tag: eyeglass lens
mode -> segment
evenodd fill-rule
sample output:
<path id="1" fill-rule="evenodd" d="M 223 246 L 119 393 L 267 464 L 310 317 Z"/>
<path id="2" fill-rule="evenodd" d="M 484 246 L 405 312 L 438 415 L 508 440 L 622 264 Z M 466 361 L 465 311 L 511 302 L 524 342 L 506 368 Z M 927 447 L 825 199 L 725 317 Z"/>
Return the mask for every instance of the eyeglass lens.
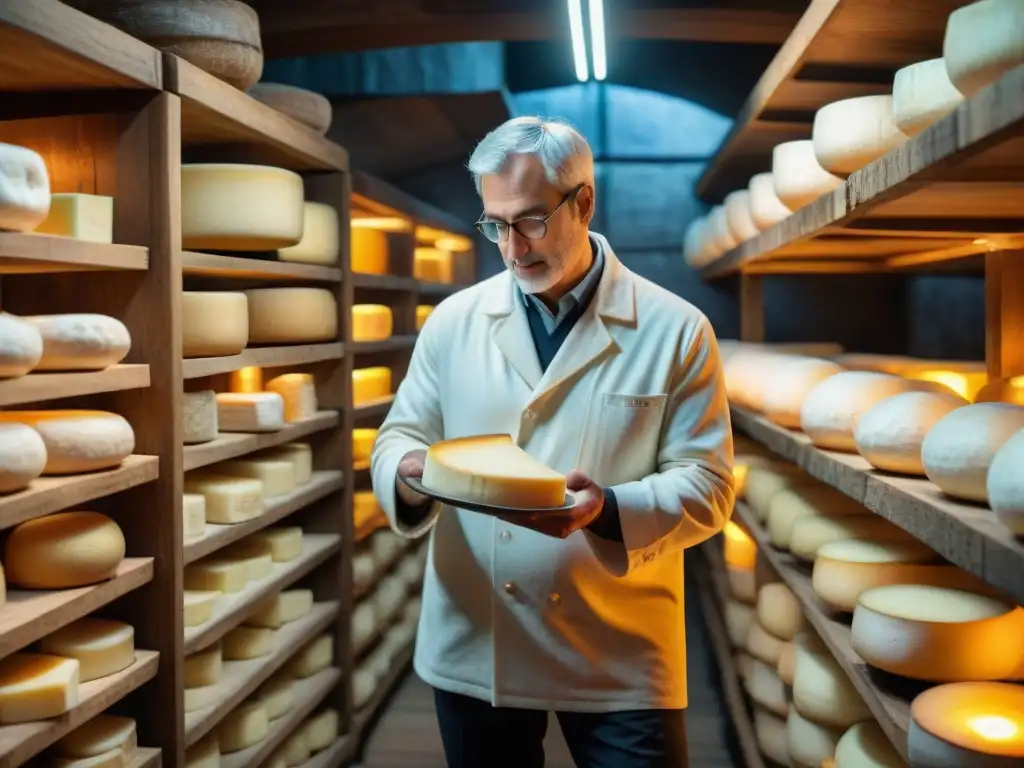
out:
<path id="1" fill-rule="evenodd" d="M 541 239 L 546 235 L 547 223 L 541 218 L 522 218 L 511 225 L 517 230 L 520 235 L 528 239 Z M 480 231 L 492 242 L 502 242 L 507 239 L 510 225 L 504 222 L 484 221 L 480 223 Z"/>

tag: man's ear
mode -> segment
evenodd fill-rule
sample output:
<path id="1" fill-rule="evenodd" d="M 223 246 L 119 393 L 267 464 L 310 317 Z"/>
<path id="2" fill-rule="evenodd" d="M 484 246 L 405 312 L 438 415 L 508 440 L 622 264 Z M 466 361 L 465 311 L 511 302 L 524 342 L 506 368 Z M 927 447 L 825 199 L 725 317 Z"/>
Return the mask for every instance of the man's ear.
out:
<path id="1" fill-rule="evenodd" d="M 587 184 L 581 189 L 576 198 L 576 205 L 580 219 L 583 224 L 589 224 L 593 217 L 595 208 L 594 203 L 595 198 L 593 186 Z"/>

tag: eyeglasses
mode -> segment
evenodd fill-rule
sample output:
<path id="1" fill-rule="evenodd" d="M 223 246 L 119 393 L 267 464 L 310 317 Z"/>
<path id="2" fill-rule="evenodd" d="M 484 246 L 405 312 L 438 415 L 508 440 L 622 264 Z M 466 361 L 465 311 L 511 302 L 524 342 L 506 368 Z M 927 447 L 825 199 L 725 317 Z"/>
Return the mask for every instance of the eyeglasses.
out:
<path id="1" fill-rule="evenodd" d="M 556 207 L 544 216 L 525 216 L 510 223 L 488 219 L 481 219 L 475 223 L 477 230 L 490 241 L 496 243 L 504 242 L 508 239 L 509 231 L 514 228 L 523 237 L 530 240 L 538 240 L 544 238 L 547 232 L 548 222 L 569 200 L 574 198 L 586 185 L 580 184 L 564 196 Z"/>

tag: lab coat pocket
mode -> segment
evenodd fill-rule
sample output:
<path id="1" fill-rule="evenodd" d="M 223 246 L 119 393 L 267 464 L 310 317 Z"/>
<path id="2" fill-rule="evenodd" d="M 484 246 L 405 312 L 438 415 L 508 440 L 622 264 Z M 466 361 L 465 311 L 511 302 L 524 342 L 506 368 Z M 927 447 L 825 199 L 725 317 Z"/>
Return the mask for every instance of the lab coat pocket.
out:
<path id="1" fill-rule="evenodd" d="M 657 455 L 662 425 L 667 402 L 667 395 L 635 395 L 619 393 L 604 393 L 590 406 L 598 411 L 586 430 L 581 455 L 587 462 L 582 466 L 600 485 L 607 486 L 638 480 L 656 471 Z"/>

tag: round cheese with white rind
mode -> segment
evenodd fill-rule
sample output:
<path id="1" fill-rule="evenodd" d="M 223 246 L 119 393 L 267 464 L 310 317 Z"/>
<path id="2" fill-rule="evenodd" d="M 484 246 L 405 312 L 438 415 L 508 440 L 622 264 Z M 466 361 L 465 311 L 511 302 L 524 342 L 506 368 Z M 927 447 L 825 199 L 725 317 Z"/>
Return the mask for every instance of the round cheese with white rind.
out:
<path id="1" fill-rule="evenodd" d="M 958 394 L 931 392 L 906 392 L 884 399 L 863 413 L 854 431 L 854 438 L 858 452 L 873 466 L 884 471 L 923 477 L 925 473 L 921 458 L 921 450 L 925 437 L 937 423 L 949 413 L 969 403 Z"/>
<path id="2" fill-rule="evenodd" d="M 725 198 L 723 204 L 726 216 L 727 226 L 734 240 L 741 243 L 754 237 L 760 232 L 752 218 L 750 194 L 746 188 L 729 193 Z"/>
<path id="3" fill-rule="evenodd" d="M 10 493 L 26 489 L 32 481 L 43 473 L 47 462 L 47 453 L 45 443 L 37 431 L 28 425 L 17 423 L 0 423 L 0 493 Z"/>
<path id="4" fill-rule="evenodd" d="M 768 419 L 781 426 L 793 429 L 799 429 L 801 425 L 801 411 L 805 398 L 819 384 L 830 377 L 844 371 L 843 367 L 830 360 L 794 356 L 791 360 L 770 368 L 764 380 L 761 398 L 761 410 Z"/>
<path id="5" fill-rule="evenodd" d="M 794 212 L 813 202 L 820 197 L 837 189 L 843 184 L 843 180 L 824 169 L 816 158 L 814 144 L 811 139 L 786 142 L 775 146 L 773 150 L 772 161 L 773 188 L 781 203 Z"/>
<path id="6" fill-rule="evenodd" d="M 751 568 L 741 568 L 726 566 L 726 571 L 730 594 L 737 600 L 751 604 L 755 604 L 757 592 L 755 570 Z"/>
<path id="7" fill-rule="evenodd" d="M 842 729 L 818 724 L 802 716 L 795 707 L 791 707 L 787 719 L 787 743 L 790 761 L 789 765 L 793 768 L 820 768 L 823 760 L 830 758 L 834 755 L 836 746 L 843 733 Z"/>
<path id="8" fill-rule="evenodd" d="M 41 652 L 51 655 L 78 659 L 80 666 L 80 682 L 83 683 L 109 676 L 128 668 L 135 663 L 134 627 L 123 622 L 87 616 L 61 628 L 40 640 Z"/>
<path id="9" fill-rule="evenodd" d="M 233 356 L 238 354 L 246 347 L 249 337 L 249 311 L 248 298 L 244 292 L 183 291 L 181 295 L 181 316 L 182 358 Z"/>
<path id="10" fill-rule="evenodd" d="M 906 764 L 875 720 L 865 720 L 850 727 L 840 739 L 836 747 L 834 759 L 835 768 L 906 768 Z"/>
<path id="11" fill-rule="evenodd" d="M 987 477 L 986 490 L 990 506 L 1002 523 L 1017 536 L 1024 537 L 1024 428 L 1005 442 L 992 460 Z"/>
<path id="12" fill-rule="evenodd" d="M 792 211 L 782 203 L 775 191 L 772 173 L 767 172 L 753 175 L 747 187 L 750 194 L 750 203 L 751 217 L 755 225 L 761 230 L 768 229 L 791 215 Z"/>
<path id="13" fill-rule="evenodd" d="M 258 82 L 249 87 L 247 93 L 257 100 L 299 122 L 321 135 L 325 135 L 331 124 L 333 113 L 330 101 L 324 96 L 313 91 L 286 84 L 266 82 Z"/>
<path id="14" fill-rule="evenodd" d="M 46 165 L 41 155 L 32 149 L 12 144 L 0 143 L 0 231 L 26 232 L 34 229 L 45 220 L 49 212 L 51 200 L 50 181 Z"/>
<path id="15" fill-rule="evenodd" d="M 777 667 L 780 655 L 785 644 L 784 641 L 768 632 L 756 619 L 751 624 L 745 639 L 744 648 L 751 656 L 773 667 Z"/>
<path id="16" fill-rule="evenodd" d="M 763 585 L 759 591 L 757 603 L 757 622 L 776 638 L 786 641 L 792 640 L 803 627 L 804 617 L 799 601 L 790 589 L 782 581 Z"/>
<path id="17" fill-rule="evenodd" d="M 935 58 L 906 66 L 898 70 L 894 76 L 892 102 L 894 122 L 898 130 L 908 136 L 915 136 L 950 113 L 964 100 L 964 96 L 950 81 L 944 58 Z"/>
<path id="18" fill-rule="evenodd" d="M 9 313 L 0 312 L 0 378 L 14 378 L 23 376 L 32 371 L 42 358 L 43 352 L 43 339 L 38 330 L 31 324 Z"/>
<path id="19" fill-rule="evenodd" d="M 74 511 L 52 514 L 24 522 L 11 531 L 6 542 L 3 561 L 7 581 L 11 586 L 28 589 L 66 589 L 90 585 L 113 577 L 125 554 L 125 541 L 122 531 L 114 521 L 105 515 L 88 511 Z"/>
<path id="20" fill-rule="evenodd" d="M 786 717 L 789 707 L 785 687 L 779 678 L 775 668 L 755 658 L 744 682 L 745 690 L 754 702 L 780 717 Z"/>
<path id="21" fill-rule="evenodd" d="M 1024 608 L 1002 599 L 960 590 L 917 584 L 896 584 L 874 588 L 861 593 L 853 615 L 851 641 L 854 649 L 869 665 L 895 675 L 932 682 L 982 681 L 1007 679 L 1019 673 L 1024 655 Z"/>
<path id="22" fill-rule="evenodd" d="M 983 503 L 987 502 L 987 479 L 990 467 L 998 451 L 1015 433 L 1024 428 L 1024 407 L 1005 403 L 977 403 L 954 410 L 938 421 L 925 438 L 922 445 L 922 461 L 927 477 L 946 494 L 955 498 Z"/>
<path id="23" fill-rule="evenodd" d="M 835 101 L 820 108 L 815 114 L 812 131 L 812 138 L 816 159 L 825 170 L 837 176 L 848 176 L 887 154 L 909 139 L 896 126 L 893 116 L 892 95 L 870 95 Z"/>
<path id="24" fill-rule="evenodd" d="M 128 421 L 118 414 L 102 411 L 70 410 L 46 411 L 0 411 L 0 423 L 19 423 L 32 427 L 41 437 L 46 447 L 47 460 L 43 475 L 77 474 L 118 467 L 131 453 L 135 446 L 134 432 Z"/>
<path id="25" fill-rule="evenodd" d="M 683 245 L 683 254 L 684 262 L 695 269 L 706 265 L 708 253 L 704 248 L 704 238 L 707 227 L 707 219 L 704 215 L 696 218 L 690 222 L 685 231 Z"/>
<path id="26" fill-rule="evenodd" d="M 745 482 L 745 500 L 760 522 L 765 522 L 768 518 L 771 502 L 775 495 L 790 488 L 799 488 L 816 485 L 818 482 L 805 473 L 801 468 L 794 464 L 784 464 L 780 463 L 769 467 L 752 467 L 748 470 Z"/>
<path id="27" fill-rule="evenodd" d="M 755 609 L 748 604 L 737 600 L 729 600 L 725 603 L 723 618 L 731 644 L 738 648 L 743 646 L 755 616 Z"/>
<path id="28" fill-rule="evenodd" d="M 820 548 L 828 542 L 858 539 L 874 542 L 899 541 L 914 540 L 913 536 L 884 518 L 874 514 L 867 514 L 849 517 L 804 516 L 794 522 L 789 538 L 789 551 L 796 558 L 805 562 L 813 562 Z"/>
<path id="29" fill-rule="evenodd" d="M 802 716 L 821 725 L 844 729 L 857 722 L 871 717 L 871 712 L 846 674 L 829 651 L 820 651 L 802 643 L 797 645 L 794 672 L 793 695 L 793 705 Z"/>
<path id="30" fill-rule="evenodd" d="M 708 230 L 711 244 L 715 251 L 720 254 L 730 251 L 739 245 L 729 228 L 724 205 L 719 205 L 712 208 L 708 216 Z"/>
<path id="31" fill-rule="evenodd" d="M 339 224 L 337 210 L 329 204 L 305 201 L 303 211 L 304 222 L 302 239 L 296 245 L 278 250 L 277 254 L 280 261 L 332 266 L 337 263 L 340 251 Z"/>
<path id="32" fill-rule="evenodd" d="M 786 720 L 767 710 L 755 706 L 754 717 L 754 727 L 759 750 L 774 763 L 784 766 L 789 765 L 788 740 L 786 726 Z"/>
<path id="33" fill-rule="evenodd" d="M 975 96 L 979 91 L 998 80 L 1010 70 L 1024 63 L 1024 5 L 1018 0 L 980 0 L 952 11 L 948 16 L 943 46 L 943 56 L 950 79 L 955 87 L 968 98 Z"/>
<path id="34" fill-rule="evenodd" d="M 796 521 L 810 516 L 831 517 L 853 517 L 871 514 L 869 510 L 852 498 L 824 484 L 816 484 L 786 489 L 773 496 L 770 503 L 767 518 L 768 533 L 773 546 L 784 551 L 789 549 L 792 531 Z"/>
<path id="35" fill-rule="evenodd" d="M 133 753 L 137 745 L 136 723 L 134 719 L 102 713 L 85 722 L 55 744 L 54 752 L 62 757 L 79 759 L 93 757 L 115 750 L 119 750 L 129 755 Z"/>
<path id="36" fill-rule="evenodd" d="M 253 289 L 246 291 L 249 305 L 249 342 L 256 344 L 293 344 L 336 340 L 338 332 L 338 311 L 337 300 L 331 292 L 323 288 L 288 287 Z"/>
<path id="37" fill-rule="evenodd" d="M 41 359 L 34 369 L 40 371 L 74 371 L 101 370 L 120 363 L 127 355 L 131 347 L 131 337 L 126 325 L 115 318 L 99 314 L 70 314 L 27 316 L 21 318 L 39 331 L 43 341 L 43 353 Z"/>
<path id="38" fill-rule="evenodd" d="M 824 380 L 807 394 L 801 410 L 801 428 L 817 447 L 829 450 L 856 453 L 855 430 L 862 415 L 883 400 L 896 395 L 912 391 L 951 392 L 946 386 L 933 382 L 908 379 L 889 374 L 867 371 L 844 371 Z"/>
<path id="39" fill-rule="evenodd" d="M 776 668 L 779 676 L 784 684 L 791 687 L 793 685 L 795 669 L 796 641 L 785 643 L 779 657 L 778 663 Z"/>

